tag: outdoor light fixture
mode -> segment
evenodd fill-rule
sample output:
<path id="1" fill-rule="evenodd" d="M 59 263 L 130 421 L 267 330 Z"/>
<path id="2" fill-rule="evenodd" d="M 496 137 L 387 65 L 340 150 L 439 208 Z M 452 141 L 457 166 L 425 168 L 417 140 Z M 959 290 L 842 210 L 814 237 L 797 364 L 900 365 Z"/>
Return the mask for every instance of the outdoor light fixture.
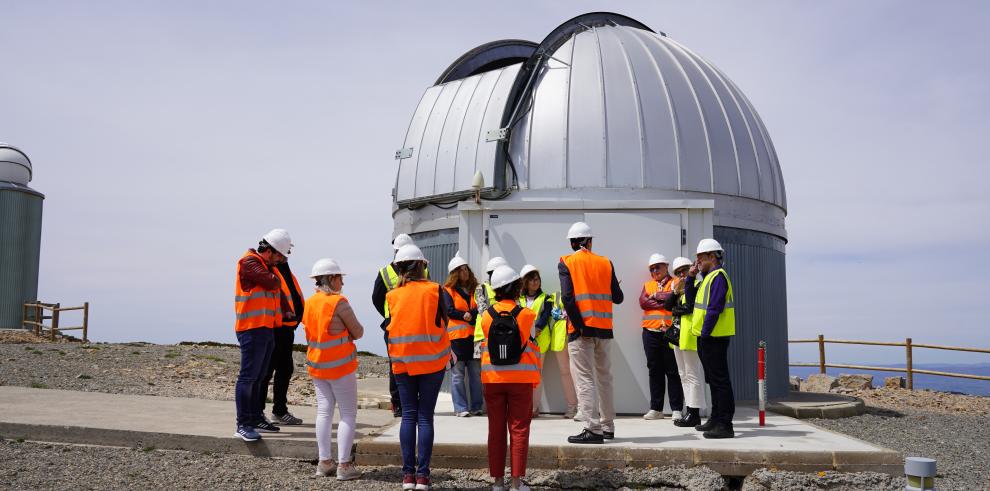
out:
<path id="1" fill-rule="evenodd" d="M 475 192 L 475 200 L 476 204 L 480 204 L 480 196 L 481 190 L 484 186 L 484 178 L 482 173 L 479 169 L 475 174 L 472 181 L 472 187 Z"/>
<path id="2" fill-rule="evenodd" d="M 906 491 L 911 491 L 934 490 L 934 478 L 936 474 L 936 460 L 928 458 L 918 457 L 907 457 L 905 460 L 905 475 L 907 479 Z"/>

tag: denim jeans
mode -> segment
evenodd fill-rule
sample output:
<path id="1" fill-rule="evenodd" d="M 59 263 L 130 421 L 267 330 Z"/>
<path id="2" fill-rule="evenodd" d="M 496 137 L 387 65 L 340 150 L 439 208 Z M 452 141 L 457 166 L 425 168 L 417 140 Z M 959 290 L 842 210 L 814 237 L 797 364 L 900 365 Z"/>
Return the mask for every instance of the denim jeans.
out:
<path id="1" fill-rule="evenodd" d="M 480 360 L 474 359 L 465 361 L 458 361 L 451 369 L 451 391 L 455 413 L 481 411 L 483 406 L 483 397 L 482 384 L 480 376 Z M 467 391 L 465 387 L 465 380 L 467 384 Z M 470 400 L 467 399 L 470 394 Z"/>
<path id="2" fill-rule="evenodd" d="M 267 404 L 268 388 L 272 384 L 272 398 L 273 402 L 272 413 L 276 415 L 284 415 L 288 412 L 287 403 L 287 393 L 294 368 L 294 364 L 292 355 L 295 335 L 295 329 L 291 327 L 281 327 L 273 329 L 273 348 L 271 358 L 262 380 L 259 398 L 260 409 L 262 414 Z"/>
<path id="3" fill-rule="evenodd" d="M 401 401 L 402 416 L 400 430 L 400 443 L 403 465 L 403 473 L 429 477 L 434 437 L 434 413 L 438 395 L 443 381 L 445 369 L 436 372 L 412 376 L 407 373 L 394 374 Z"/>
<path id="4" fill-rule="evenodd" d="M 272 353 L 274 341 L 271 328 L 263 327 L 236 332 L 241 352 L 241 365 L 235 388 L 235 400 L 238 426 L 253 426 L 261 421 L 262 415 L 262 408 L 259 402 L 262 379 L 268 367 Z"/>

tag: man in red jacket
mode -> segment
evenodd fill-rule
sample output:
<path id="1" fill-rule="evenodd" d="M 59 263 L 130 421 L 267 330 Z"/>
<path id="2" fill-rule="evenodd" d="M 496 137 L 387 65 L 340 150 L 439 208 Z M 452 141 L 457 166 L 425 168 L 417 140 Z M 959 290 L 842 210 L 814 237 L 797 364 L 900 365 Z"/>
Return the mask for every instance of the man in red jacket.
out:
<path id="1" fill-rule="evenodd" d="M 275 268 L 291 251 L 291 240 L 286 230 L 274 229 L 262 238 L 257 249 L 249 249 L 238 262 L 235 283 L 235 330 L 241 350 L 241 364 L 235 390 L 235 401 L 237 409 L 237 429 L 234 436 L 247 441 L 258 441 L 261 437 L 257 431 L 278 432 L 279 428 L 264 419 L 259 401 L 262 379 L 270 362 L 273 346 L 273 329 L 282 312 L 291 310 L 287 300 L 281 293 L 281 280 Z"/>

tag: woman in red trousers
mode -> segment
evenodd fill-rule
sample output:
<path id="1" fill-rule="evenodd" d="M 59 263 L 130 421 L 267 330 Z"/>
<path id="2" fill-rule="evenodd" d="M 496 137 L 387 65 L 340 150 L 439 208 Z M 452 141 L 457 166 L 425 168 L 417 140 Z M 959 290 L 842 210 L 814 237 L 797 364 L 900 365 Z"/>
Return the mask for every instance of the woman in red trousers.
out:
<path id="1" fill-rule="evenodd" d="M 482 324 L 484 335 L 481 363 L 483 391 L 488 410 L 489 431 L 488 448 L 490 473 L 495 480 L 493 491 L 505 491 L 505 479 L 506 433 L 511 443 L 511 490 L 528 491 L 529 487 L 522 482 L 526 469 L 533 401 L 533 388 L 539 385 L 541 363 L 537 348 L 529 337 L 536 317 L 534 311 L 517 305 L 521 287 L 519 274 L 509 266 L 500 266 L 491 275 L 491 285 L 495 291 L 495 303 L 483 313 Z M 517 329 L 519 334 L 518 344 L 514 338 L 512 329 Z"/>

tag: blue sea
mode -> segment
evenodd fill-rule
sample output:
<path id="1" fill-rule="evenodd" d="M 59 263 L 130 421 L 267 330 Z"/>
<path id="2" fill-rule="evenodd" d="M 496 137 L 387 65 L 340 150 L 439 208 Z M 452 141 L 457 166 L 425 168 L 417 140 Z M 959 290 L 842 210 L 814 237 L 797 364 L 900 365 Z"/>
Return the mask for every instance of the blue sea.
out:
<path id="1" fill-rule="evenodd" d="M 973 395 L 990 396 L 990 381 L 946 377 L 915 373 L 914 378 L 914 389 L 928 389 L 946 392 L 953 392 Z M 914 368 L 956 373 L 990 376 L 990 363 L 982 363 L 978 364 L 915 364 Z M 874 386 L 881 386 L 885 377 L 898 376 L 906 376 L 902 373 L 847 369 L 835 369 L 829 368 L 826 373 L 833 376 L 856 373 L 874 375 Z M 789 367 L 790 375 L 807 379 L 808 375 L 818 373 L 818 368 L 810 367 Z M 875 365 L 879 366 L 903 367 L 903 365 Z"/>

